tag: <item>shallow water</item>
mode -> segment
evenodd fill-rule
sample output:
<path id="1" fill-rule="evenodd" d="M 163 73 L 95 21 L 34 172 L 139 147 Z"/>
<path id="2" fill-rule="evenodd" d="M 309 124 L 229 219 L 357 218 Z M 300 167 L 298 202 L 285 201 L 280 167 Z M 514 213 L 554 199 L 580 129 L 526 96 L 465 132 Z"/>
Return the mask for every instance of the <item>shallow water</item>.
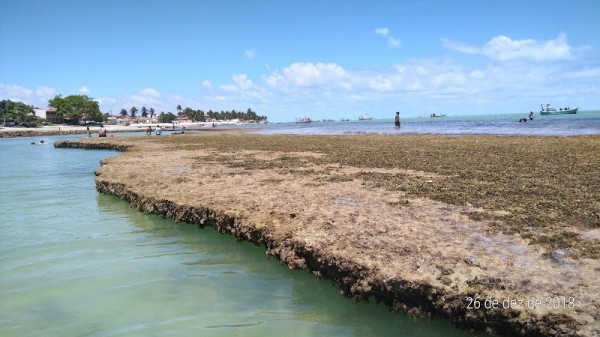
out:
<path id="1" fill-rule="evenodd" d="M 581 111 L 574 115 L 540 116 L 536 115 L 533 121 L 520 123 L 519 119 L 527 116 L 527 114 L 481 115 L 465 116 L 449 116 L 441 118 L 432 118 L 428 117 L 418 118 L 402 118 L 402 125 L 400 129 L 395 128 L 393 118 L 367 121 L 346 121 L 316 122 L 304 124 L 289 123 L 279 124 L 268 124 L 257 129 L 256 134 L 362 134 L 368 133 L 383 134 L 433 134 L 456 135 L 525 135 L 550 136 L 600 135 L 600 111 Z"/>
<path id="2" fill-rule="evenodd" d="M 211 228 L 200 229 L 190 224 L 178 224 L 162 218 L 137 212 L 116 197 L 97 194 L 93 174 L 101 159 L 117 153 L 110 151 L 94 151 L 75 149 L 54 149 L 52 145 L 30 145 L 32 138 L 0 139 L 0 300 L 0 336 L 355 336 L 469 336 L 442 320 L 413 319 L 390 313 L 384 306 L 373 303 L 357 303 L 340 295 L 338 289 L 327 280 L 319 280 L 306 271 L 291 271 L 274 259 L 266 257 L 263 248 L 218 233 Z M 59 139 L 80 138 L 72 137 L 45 137 L 51 143 Z"/>

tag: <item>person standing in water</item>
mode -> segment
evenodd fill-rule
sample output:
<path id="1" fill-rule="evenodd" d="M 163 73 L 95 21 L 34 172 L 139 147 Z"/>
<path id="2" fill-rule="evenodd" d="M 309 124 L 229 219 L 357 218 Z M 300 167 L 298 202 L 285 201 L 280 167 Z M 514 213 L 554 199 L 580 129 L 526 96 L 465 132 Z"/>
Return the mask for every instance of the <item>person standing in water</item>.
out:
<path id="1" fill-rule="evenodd" d="M 395 126 L 396 128 L 400 128 L 401 125 L 400 120 L 399 112 L 396 112 L 395 121 Z"/>

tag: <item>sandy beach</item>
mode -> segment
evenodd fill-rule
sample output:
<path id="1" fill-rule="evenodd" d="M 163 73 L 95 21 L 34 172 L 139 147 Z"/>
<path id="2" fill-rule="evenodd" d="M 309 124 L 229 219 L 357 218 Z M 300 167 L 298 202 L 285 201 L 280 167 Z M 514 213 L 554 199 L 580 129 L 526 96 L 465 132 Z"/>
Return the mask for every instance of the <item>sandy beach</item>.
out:
<path id="1" fill-rule="evenodd" d="M 177 221 L 212 227 L 265 247 L 267 252 L 292 268 L 309 268 L 315 275 L 336 281 L 342 292 L 359 300 L 377 299 L 394 310 L 403 310 L 415 315 L 439 315 L 466 329 L 508 336 L 597 336 L 600 332 L 600 175 L 600 136 L 580 137 L 416 136 L 265 136 L 225 133 L 201 135 L 174 135 L 166 137 L 95 138 L 59 143 L 57 147 L 110 148 L 125 152 L 105 160 L 96 172 L 96 185 L 99 192 L 117 195 L 142 212 L 158 214 Z"/>
<path id="2" fill-rule="evenodd" d="M 0 127 L 0 138 L 21 137 L 27 137 L 46 136 L 57 135 L 80 134 L 87 134 L 88 131 L 86 126 L 56 125 L 51 126 L 44 126 L 36 128 L 16 127 Z M 105 127 L 109 133 L 122 132 L 134 132 L 143 130 L 140 126 L 110 125 L 106 125 Z M 92 135 L 97 136 L 100 126 L 90 126 L 89 130 Z"/>
<path id="3" fill-rule="evenodd" d="M 85 126 L 69 125 L 53 125 L 51 126 L 44 126 L 36 128 L 16 127 L 4 127 L 0 126 L 0 138 L 23 137 L 33 137 L 59 135 L 80 134 L 88 134 L 88 128 Z M 115 125 L 108 124 L 104 125 L 109 135 L 111 134 L 127 132 L 145 132 L 149 125 L 154 131 L 158 124 L 164 131 L 200 131 L 213 130 L 212 123 L 189 123 L 175 124 L 169 123 L 147 124 Z M 89 126 L 89 133 L 96 138 L 101 127 L 99 125 Z M 236 123 L 222 122 L 215 122 L 215 128 L 222 128 Z"/>

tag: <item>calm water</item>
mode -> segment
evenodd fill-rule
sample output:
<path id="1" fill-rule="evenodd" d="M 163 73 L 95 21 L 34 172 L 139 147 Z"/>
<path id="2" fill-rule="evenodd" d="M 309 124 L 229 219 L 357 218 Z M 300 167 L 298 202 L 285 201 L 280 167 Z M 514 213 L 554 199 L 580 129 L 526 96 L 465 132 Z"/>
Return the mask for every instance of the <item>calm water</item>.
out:
<path id="1" fill-rule="evenodd" d="M 117 198 L 98 194 L 95 190 L 93 172 L 98 166 L 99 160 L 116 153 L 107 151 L 90 151 L 74 149 L 54 149 L 52 145 L 30 145 L 32 138 L 0 139 L 0 336 L 354 336 L 469 336 L 441 320 L 412 319 L 389 313 L 383 305 L 358 304 L 340 295 L 336 287 L 326 280 L 318 280 L 306 271 L 290 271 L 275 260 L 266 257 L 263 249 L 216 232 L 139 213 Z M 46 137 L 50 142 L 70 137 Z"/>
<path id="2" fill-rule="evenodd" d="M 399 130 L 394 127 L 393 114 L 386 120 L 356 121 L 342 122 L 338 121 L 328 122 L 315 122 L 307 124 L 288 123 L 284 124 L 270 124 L 257 130 L 256 133 L 265 134 L 359 134 L 366 133 L 389 134 L 440 134 L 457 135 L 464 134 L 522 135 L 559 136 L 588 135 L 600 135 L 600 111 L 581 111 L 574 115 L 540 116 L 537 112 L 533 121 L 519 123 L 519 119 L 528 116 L 524 114 L 486 115 L 462 116 L 449 116 L 441 118 L 402 118 L 402 126 Z"/>

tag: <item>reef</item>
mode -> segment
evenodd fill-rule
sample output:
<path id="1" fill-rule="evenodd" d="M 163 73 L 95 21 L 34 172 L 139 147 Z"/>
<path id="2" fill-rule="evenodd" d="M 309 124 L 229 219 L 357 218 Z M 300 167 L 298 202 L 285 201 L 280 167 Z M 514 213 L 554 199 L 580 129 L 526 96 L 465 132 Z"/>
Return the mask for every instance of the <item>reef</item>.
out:
<path id="1" fill-rule="evenodd" d="M 358 300 L 377 300 L 395 311 L 404 311 L 414 315 L 442 317 L 463 328 L 506 336 L 596 336 L 599 330 L 599 303 L 598 220 L 594 205 L 598 205 L 598 180 L 583 171 L 599 163 L 593 152 L 600 149 L 600 137 L 548 138 L 539 137 L 345 136 L 274 136 L 226 135 L 95 139 L 59 142 L 55 147 L 120 150 L 125 154 L 103 160 L 95 173 L 98 192 L 119 196 L 141 212 L 201 226 L 212 226 L 219 231 L 264 247 L 267 253 L 293 269 L 309 269 L 316 276 L 336 281 L 343 293 Z M 513 147 L 524 139 L 533 144 L 527 157 L 546 167 L 544 172 L 559 172 L 566 164 L 572 171 L 563 179 L 551 175 L 554 190 L 541 181 L 526 185 L 537 178 L 523 165 L 502 165 L 512 161 Z M 578 191 L 579 195 L 557 199 L 543 193 L 547 190 Z M 531 211 L 522 204 L 530 195 L 544 200 Z M 578 162 L 558 160 L 553 156 L 562 151 Z M 471 174 L 456 167 L 478 161 Z M 392 151 L 401 158 L 390 158 L 386 149 L 398 147 L 404 151 Z M 546 227 L 532 227 L 531 223 L 543 222 L 547 218 Z M 471 153 L 476 159 L 464 157 L 463 150 Z M 511 179 L 516 191 L 507 189 Z M 485 168 L 494 165 L 494 172 L 486 172 Z M 586 204 L 576 200 L 587 196 Z M 560 207 L 571 207 L 569 213 Z M 548 152 L 548 143 L 555 147 Z"/>

